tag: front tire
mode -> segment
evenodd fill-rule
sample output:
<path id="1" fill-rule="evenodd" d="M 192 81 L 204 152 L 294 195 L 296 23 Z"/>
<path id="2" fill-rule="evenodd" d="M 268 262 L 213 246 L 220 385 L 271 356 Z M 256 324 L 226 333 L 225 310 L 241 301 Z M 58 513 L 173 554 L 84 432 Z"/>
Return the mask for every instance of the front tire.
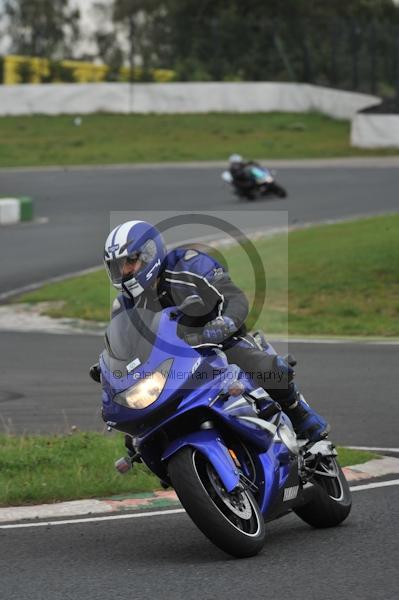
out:
<path id="1" fill-rule="evenodd" d="M 168 466 L 170 479 L 177 494 L 183 506 L 190 517 L 200 530 L 218 547 L 225 552 L 239 558 L 249 557 L 257 554 L 263 547 L 265 540 L 265 532 L 264 521 L 257 504 L 251 493 L 246 490 L 229 493 L 225 491 L 223 485 L 211 463 L 198 451 L 191 447 L 185 447 L 171 458 Z"/>
<path id="2" fill-rule="evenodd" d="M 315 528 L 326 528 L 336 526 L 345 520 L 349 514 L 351 509 L 352 501 L 348 483 L 337 460 L 332 456 L 325 456 L 320 462 L 318 470 L 313 479 L 314 487 L 312 491 L 312 498 L 305 506 L 295 509 L 295 513 L 304 521 Z"/>

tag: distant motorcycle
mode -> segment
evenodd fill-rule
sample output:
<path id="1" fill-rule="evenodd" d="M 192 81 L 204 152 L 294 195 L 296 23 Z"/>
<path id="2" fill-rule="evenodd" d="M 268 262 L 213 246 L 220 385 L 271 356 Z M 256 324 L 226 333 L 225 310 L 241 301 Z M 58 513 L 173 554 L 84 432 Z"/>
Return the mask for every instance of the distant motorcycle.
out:
<path id="1" fill-rule="evenodd" d="M 233 193 L 240 197 L 250 200 L 255 200 L 262 197 L 271 196 L 276 196 L 282 198 L 287 197 L 287 191 L 281 185 L 277 183 L 271 171 L 267 168 L 256 165 L 248 165 L 245 169 L 247 176 L 245 180 L 238 181 L 234 179 L 231 173 L 227 170 L 222 173 L 222 180 L 231 185 L 233 189 Z"/>

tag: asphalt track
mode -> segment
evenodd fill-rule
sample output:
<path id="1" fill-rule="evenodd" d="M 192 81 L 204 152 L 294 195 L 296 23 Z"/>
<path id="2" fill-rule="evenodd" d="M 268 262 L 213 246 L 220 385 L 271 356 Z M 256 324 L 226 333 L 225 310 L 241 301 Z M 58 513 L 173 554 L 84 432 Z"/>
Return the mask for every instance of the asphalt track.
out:
<path id="1" fill-rule="evenodd" d="M 263 553 L 253 559 L 237 561 L 225 556 L 207 541 L 184 514 L 118 521 L 0 531 L 0 597 L 11 600 L 140 599 L 152 598 L 217 600 L 249 598 L 324 598 L 328 600 L 397 600 L 397 552 L 396 537 L 399 495 L 398 487 L 362 491 L 354 495 L 354 508 L 348 521 L 337 529 L 314 531 L 292 515 L 268 525 L 269 537 Z M 220 168 L 186 169 L 105 169 L 21 171 L 0 171 L 0 195 L 33 195 L 37 217 L 47 217 L 48 222 L 5 227 L 0 230 L 0 293 L 51 277 L 99 264 L 111 210 L 243 210 L 246 215 L 259 209 L 288 211 L 289 223 L 315 222 L 364 214 L 398 211 L 397 168 L 329 168 L 306 169 L 280 168 L 279 179 L 290 191 L 290 199 L 243 204 L 235 200 L 219 182 Z M 87 378 L 87 365 L 95 360 L 102 344 L 101 337 L 92 336 L 1 333 L 2 376 L 0 382 L 0 417 L 3 431 L 67 431 L 73 424 L 85 430 L 102 428 L 99 412 L 99 388 Z M 398 417 L 397 392 L 398 346 L 343 344 L 291 344 L 290 349 L 298 358 L 297 378 L 304 393 L 333 425 L 333 438 L 343 445 L 396 446 Z"/>
<path id="2" fill-rule="evenodd" d="M 184 168 L 180 167 L 107 168 L 16 170 L 0 170 L 0 196 L 13 195 L 28 195 L 34 198 L 36 218 L 46 220 L 0 228 L 0 294 L 32 283 L 101 264 L 104 240 L 110 229 L 110 211 L 130 211 L 126 218 L 143 217 L 150 211 L 242 211 L 237 217 L 242 226 L 264 228 L 270 225 L 270 211 L 288 211 L 288 223 L 295 224 L 399 210 L 398 191 L 398 169 L 391 166 L 372 168 L 368 162 L 366 167 L 288 167 L 278 169 L 278 178 L 289 191 L 289 198 L 252 202 L 238 201 L 224 185 L 220 178 L 221 167 Z M 193 232 L 186 226 L 177 233 L 173 231 L 174 239 L 188 239 Z M 258 210 L 265 211 L 263 222 L 259 222 Z"/>
<path id="3" fill-rule="evenodd" d="M 267 598 L 275 600 L 321 598 L 325 600 L 397 600 L 397 541 L 399 490 L 398 486 L 357 492 L 353 496 L 354 506 L 348 520 L 338 528 L 322 530 L 312 529 L 292 514 L 267 525 L 268 537 L 262 554 L 250 559 L 234 560 L 218 550 L 196 529 L 185 513 L 137 519 L 20 529 L 0 530 L 0 596 L 6 600 L 103 600 L 111 598 L 117 600 L 145 600 L 149 599 L 178 600 L 263 600 Z"/>

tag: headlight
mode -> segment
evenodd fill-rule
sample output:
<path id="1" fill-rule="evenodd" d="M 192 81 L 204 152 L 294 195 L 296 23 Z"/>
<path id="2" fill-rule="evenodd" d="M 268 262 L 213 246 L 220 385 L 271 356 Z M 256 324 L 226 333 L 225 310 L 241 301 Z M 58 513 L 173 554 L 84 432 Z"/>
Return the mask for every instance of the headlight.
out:
<path id="1" fill-rule="evenodd" d="M 114 401 L 118 403 L 133 409 L 144 409 L 153 403 L 158 399 L 164 388 L 173 359 L 168 359 L 157 368 L 157 370 L 151 373 L 134 385 L 123 392 L 114 396 Z"/>

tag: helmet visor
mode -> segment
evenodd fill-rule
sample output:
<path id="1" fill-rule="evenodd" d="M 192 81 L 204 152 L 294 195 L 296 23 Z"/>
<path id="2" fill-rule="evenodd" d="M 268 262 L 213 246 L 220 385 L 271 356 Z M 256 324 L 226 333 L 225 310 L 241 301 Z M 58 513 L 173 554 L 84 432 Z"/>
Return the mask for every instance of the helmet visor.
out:
<path id="1" fill-rule="evenodd" d="M 147 240 L 138 250 L 125 256 L 104 261 L 110 278 L 113 284 L 120 284 L 140 274 L 140 272 L 153 262 L 156 258 L 157 250 L 156 243 L 152 240 Z"/>

